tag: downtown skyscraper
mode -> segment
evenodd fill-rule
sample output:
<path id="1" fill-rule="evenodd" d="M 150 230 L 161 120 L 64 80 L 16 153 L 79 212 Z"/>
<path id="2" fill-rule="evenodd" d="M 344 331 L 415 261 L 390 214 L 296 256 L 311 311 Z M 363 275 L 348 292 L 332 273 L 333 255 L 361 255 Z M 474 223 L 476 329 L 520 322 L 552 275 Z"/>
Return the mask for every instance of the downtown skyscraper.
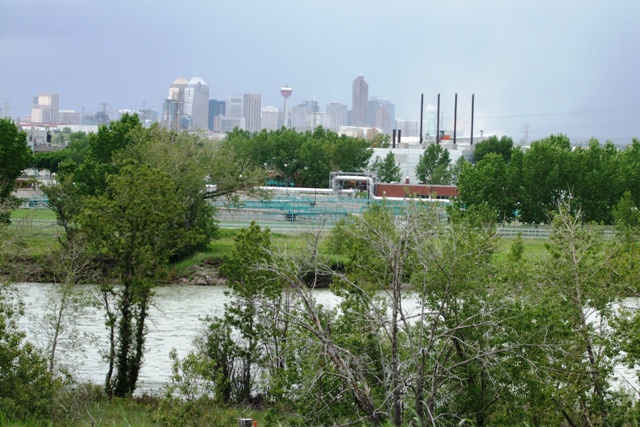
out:
<path id="1" fill-rule="evenodd" d="M 364 75 L 360 75 L 353 81 L 352 90 L 352 116 L 351 125 L 359 127 L 365 127 L 369 126 L 368 119 L 368 85 L 364 79 Z"/>
<path id="2" fill-rule="evenodd" d="M 163 104 L 163 126 L 176 130 L 183 130 L 194 131 L 208 128 L 209 92 L 208 86 L 201 77 L 194 77 L 190 80 L 187 80 L 183 77 L 179 77 L 172 84 L 169 89 L 169 95 Z"/>
<path id="3" fill-rule="evenodd" d="M 184 113 L 187 120 L 189 131 L 195 131 L 209 128 L 208 127 L 209 95 L 209 88 L 202 78 L 198 77 L 193 77 L 187 84 L 185 88 L 184 103 Z"/>
<path id="4" fill-rule="evenodd" d="M 59 93 L 46 92 L 48 93 L 42 93 L 34 98 L 34 104 L 31 111 L 31 121 L 34 123 L 59 123 Z"/>
<path id="5" fill-rule="evenodd" d="M 260 132 L 261 128 L 261 94 L 243 94 L 243 115 L 245 119 L 245 129 L 249 132 L 253 133 Z"/>

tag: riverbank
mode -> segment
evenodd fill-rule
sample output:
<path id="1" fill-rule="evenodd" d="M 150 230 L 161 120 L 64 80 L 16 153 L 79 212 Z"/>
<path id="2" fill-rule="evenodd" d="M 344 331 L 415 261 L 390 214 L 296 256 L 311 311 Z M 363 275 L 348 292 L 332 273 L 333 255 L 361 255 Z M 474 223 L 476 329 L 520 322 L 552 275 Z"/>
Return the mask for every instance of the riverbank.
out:
<path id="1" fill-rule="evenodd" d="M 20 253 L 9 255 L 10 261 L 4 271 L 0 271 L 0 279 L 4 281 L 49 283 L 55 281 L 51 262 L 47 257 L 60 247 L 60 240 L 64 235 L 64 230 L 55 222 L 55 214 L 47 209 L 17 209 L 12 216 L 13 223 L 11 228 L 24 242 Z M 204 249 L 186 258 L 170 264 L 164 271 L 158 272 L 159 285 L 180 285 L 219 286 L 225 284 L 225 279 L 221 277 L 218 270 L 225 257 L 231 254 L 239 228 L 221 228 L 216 239 L 212 240 Z M 304 250 L 307 233 L 285 234 L 272 232 L 272 242 L 275 246 L 285 247 L 289 250 Z M 525 249 L 524 256 L 532 261 L 537 260 L 545 250 L 544 245 L 546 238 L 525 238 L 523 242 Z M 508 255 L 513 237 L 502 237 L 495 255 L 498 260 Z M 328 262 L 338 269 L 344 260 L 338 255 L 330 254 Z"/>

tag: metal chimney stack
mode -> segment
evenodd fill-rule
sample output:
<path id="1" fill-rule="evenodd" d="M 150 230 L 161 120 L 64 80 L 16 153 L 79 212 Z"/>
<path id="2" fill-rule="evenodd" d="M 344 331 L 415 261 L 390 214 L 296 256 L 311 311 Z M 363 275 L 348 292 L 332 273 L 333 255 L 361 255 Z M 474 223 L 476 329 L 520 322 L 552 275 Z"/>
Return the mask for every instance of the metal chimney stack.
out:
<path id="1" fill-rule="evenodd" d="M 436 143 L 439 144 L 440 142 L 440 95 L 438 92 L 437 103 L 437 108 L 436 127 L 437 127 L 436 132 Z"/>
<path id="2" fill-rule="evenodd" d="M 453 139 L 453 143 L 455 146 L 456 142 L 456 140 L 457 134 L 456 136 L 457 130 L 457 99 L 458 101 L 457 93 L 455 94 L 454 113 L 454 120 Z"/>
<path id="3" fill-rule="evenodd" d="M 474 94 L 472 94 L 471 114 L 471 128 L 470 145 L 473 145 L 473 138 L 474 120 Z"/>
<path id="4" fill-rule="evenodd" d="M 424 94 L 421 94 L 420 116 L 420 120 L 419 133 L 420 137 L 419 142 L 421 146 L 423 143 L 423 116 L 424 98 Z"/>

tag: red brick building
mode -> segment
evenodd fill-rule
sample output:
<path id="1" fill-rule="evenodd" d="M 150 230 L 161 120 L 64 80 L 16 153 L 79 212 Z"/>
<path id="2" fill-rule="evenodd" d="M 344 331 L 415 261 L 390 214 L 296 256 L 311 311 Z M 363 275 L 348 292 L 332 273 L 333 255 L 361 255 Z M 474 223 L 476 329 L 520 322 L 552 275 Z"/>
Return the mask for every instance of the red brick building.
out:
<path id="1" fill-rule="evenodd" d="M 413 197 L 443 199 L 448 199 L 459 196 L 456 185 L 433 185 L 392 183 L 394 184 L 377 183 L 375 186 L 375 197 L 389 197 L 398 198 Z"/>

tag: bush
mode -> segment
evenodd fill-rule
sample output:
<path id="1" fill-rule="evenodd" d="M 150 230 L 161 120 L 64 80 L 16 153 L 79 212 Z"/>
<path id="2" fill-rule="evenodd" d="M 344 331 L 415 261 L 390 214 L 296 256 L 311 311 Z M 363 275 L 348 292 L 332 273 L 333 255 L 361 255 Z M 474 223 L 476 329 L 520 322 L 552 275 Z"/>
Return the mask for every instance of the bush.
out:
<path id="1" fill-rule="evenodd" d="M 7 285 L 1 285 L 0 290 L 0 410 L 1 416 L 17 419 L 50 419 L 52 414 L 56 395 L 62 385 L 62 381 L 49 372 L 46 359 L 31 343 L 25 342 L 25 334 L 17 328 L 17 317 L 21 315 L 22 310 L 20 305 Z"/>

